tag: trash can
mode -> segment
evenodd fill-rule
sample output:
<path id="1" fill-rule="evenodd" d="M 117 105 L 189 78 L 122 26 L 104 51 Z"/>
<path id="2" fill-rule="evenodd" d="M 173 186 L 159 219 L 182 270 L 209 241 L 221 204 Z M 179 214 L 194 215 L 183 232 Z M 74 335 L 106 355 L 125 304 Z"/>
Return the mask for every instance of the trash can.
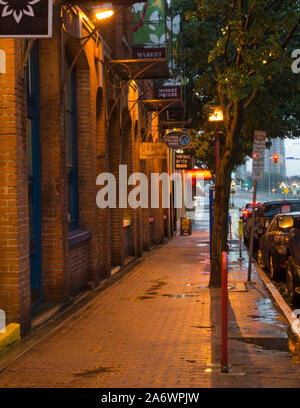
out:
<path id="1" fill-rule="evenodd" d="M 181 217 L 180 227 L 180 231 L 181 235 L 182 235 L 186 234 L 191 235 L 192 231 L 192 226 L 191 221 L 193 221 L 189 218 Z"/>

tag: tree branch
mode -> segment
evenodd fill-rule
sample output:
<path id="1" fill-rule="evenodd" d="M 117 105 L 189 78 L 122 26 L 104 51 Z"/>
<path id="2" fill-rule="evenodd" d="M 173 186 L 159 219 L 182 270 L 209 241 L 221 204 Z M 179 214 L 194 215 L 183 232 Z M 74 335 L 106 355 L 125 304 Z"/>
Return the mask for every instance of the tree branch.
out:
<path id="1" fill-rule="evenodd" d="M 252 94 L 249 98 L 247 102 L 245 103 L 244 108 L 246 111 L 247 109 L 251 104 L 254 100 L 257 94 L 258 90 L 256 88 L 252 93 Z"/>

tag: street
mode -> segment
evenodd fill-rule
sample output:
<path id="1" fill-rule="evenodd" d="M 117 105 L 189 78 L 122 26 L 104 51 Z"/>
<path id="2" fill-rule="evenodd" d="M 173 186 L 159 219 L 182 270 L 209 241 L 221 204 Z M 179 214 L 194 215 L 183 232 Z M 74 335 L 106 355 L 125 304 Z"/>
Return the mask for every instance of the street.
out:
<path id="1" fill-rule="evenodd" d="M 178 236 L 160 248 L 149 253 L 143 262 L 120 280 L 95 297 L 92 301 L 69 317 L 64 323 L 9 365 L 0 374 L 0 387 L 98 387 L 103 388 L 122 387 L 300 387 L 300 345 L 290 330 L 284 318 L 277 310 L 265 289 L 256 270 L 253 271 L 253 283 L 246 283 L 247 269 L 247 255 L 241 265 L 238 261 L 238 245 L 233 241 L 229 255 L 229 374 L 220 374 L 220 289 L 208 289 L 209 270 L 208 221 L 207 214 L 202 221 L 193 225 L 193 234 L 189 236 Z"/>

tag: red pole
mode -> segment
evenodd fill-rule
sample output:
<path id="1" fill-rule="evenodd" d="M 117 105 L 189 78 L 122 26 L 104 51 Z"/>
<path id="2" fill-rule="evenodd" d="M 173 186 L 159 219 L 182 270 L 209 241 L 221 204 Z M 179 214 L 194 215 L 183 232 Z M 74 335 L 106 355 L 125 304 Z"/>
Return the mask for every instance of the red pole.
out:
<path id="1" fill-rule="evenodd" d="M 222 339 L 221 354 L 222 352 L 221 359 L 221 373 L 228 373 L 228 314 L 228 256 L 227 252 L 222 252 L 222 296 L 221 325 Z"/>

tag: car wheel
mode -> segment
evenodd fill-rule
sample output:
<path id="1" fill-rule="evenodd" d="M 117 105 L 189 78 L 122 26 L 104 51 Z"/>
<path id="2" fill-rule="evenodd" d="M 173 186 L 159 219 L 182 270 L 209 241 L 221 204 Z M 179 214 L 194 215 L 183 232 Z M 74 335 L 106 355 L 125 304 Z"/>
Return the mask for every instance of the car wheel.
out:
<path id="1" fill-rule="evenodd" d="M 259 248 L 257 252 L 257 259 L 259 266 L 263 269 L 267 268 L 266 267 L 266 265 L 264 263 L 263 259 L 263 255 L 261 249 Z"/>
<path id="2" fill-rule="evenodd" d="M 273 257 L 275 256 L 271 254 L 270 257 L 269 266 L 270 264 L 270 269 L 271 279 L 275 281 L 278 281 L 279 279 L 280 268 L 279 267 L 278 262 L 276 262 L 276 258 Z"/>
<path id="3" fill-rule="evenodd" d="M 290 302 L 294 304 L 294 305 L 299 303 L 299 297 L 297 293 L 295 292 L 295 288 L 293 272 L 291 258 L 290 256 L 287 263 L 286 278 L 287 290 L 287 294 Z"/>

